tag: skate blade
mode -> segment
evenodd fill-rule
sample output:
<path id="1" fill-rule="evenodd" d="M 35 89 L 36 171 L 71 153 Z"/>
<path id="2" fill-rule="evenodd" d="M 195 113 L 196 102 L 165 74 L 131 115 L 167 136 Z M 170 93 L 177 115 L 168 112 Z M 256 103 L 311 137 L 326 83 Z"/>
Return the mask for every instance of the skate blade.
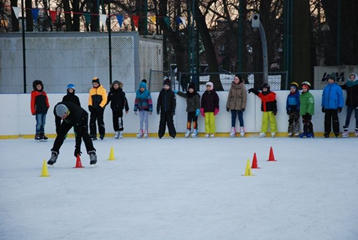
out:
<path id="1" fill-rule="evenodd" d="M 97 168 L 97 165 L 95 164 L 91 164 L 90 167 L 93 168 Z"/>

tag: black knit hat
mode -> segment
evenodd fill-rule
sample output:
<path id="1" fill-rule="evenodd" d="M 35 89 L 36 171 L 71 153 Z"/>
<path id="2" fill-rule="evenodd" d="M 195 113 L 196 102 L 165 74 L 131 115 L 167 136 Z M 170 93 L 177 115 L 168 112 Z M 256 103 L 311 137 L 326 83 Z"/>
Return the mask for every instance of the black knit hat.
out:
<path id="1" fill-rule="evenodd" d="M 333 73 L 327 76 L 327 82 L 330 78 L 331 79 L 335 81 L 336 81 L 336 75 Z"/>
<path id="2" fill-rule="evenodd" d="M 163 81 L 163 85 L 166 85 L 171 86 L 171 81 L 168 79 L 167 79 Z"/>
<path id="3" fill-rule="evenodd" d="M 95 82 L 99 84 L 100 84 L 100 81 L 98 77 L 94 77 L 92 81 L 92 83 L 96 83 Z"/>
<path id="4" fill-rule="evenodd" d="M 195 90 L 196 89 L 195 86 L 194 82 L 190 82 L 188 86 L 188 90 L 191 88 Z"/>

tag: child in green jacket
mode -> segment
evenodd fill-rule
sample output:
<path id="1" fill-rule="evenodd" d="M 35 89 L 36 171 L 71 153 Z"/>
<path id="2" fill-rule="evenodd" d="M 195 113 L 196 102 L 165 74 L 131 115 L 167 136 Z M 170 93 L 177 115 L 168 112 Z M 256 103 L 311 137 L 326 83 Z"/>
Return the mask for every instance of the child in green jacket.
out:
<path id="1" fill-rule="evenodd" d="M 302 116 L 303 128 L 304 132 L 300 134 L 300 138 L 306 137 L 309 138 L 313 138 L 314 136 L 313 129 L 313 125 L 311 121 L 314 114 L 314 99 L 313 95 L 309 92 L 309 87 L 310 89 L 311 85 L 309 82 L 306 81 L 301 83 L 302 91 L 302 93 L 300 97 L 300 115 Z"/>

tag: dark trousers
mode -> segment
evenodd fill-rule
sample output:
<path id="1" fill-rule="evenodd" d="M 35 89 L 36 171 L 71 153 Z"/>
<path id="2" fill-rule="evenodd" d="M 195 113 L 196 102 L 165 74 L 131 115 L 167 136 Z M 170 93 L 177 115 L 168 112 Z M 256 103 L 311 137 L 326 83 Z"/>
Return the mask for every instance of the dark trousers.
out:
<path id="1" fill-rule="evenodd" d="M 198 127 L 197 122 L 198 116 L 196 116 L 196 112 L 188 112 L 187 119 L 187 129 L 190 130 L 191 130 L 191 123 L 193 123 L 193 129 L 197 129 Z"/>
<path id="2" fill-rule="evenodd" d="M 168 126 L 169 134 L 171 137 L 175 137 L 176 136 L 176 132 L 173 121 L 173 116 L 172 112 L 168 111 L 166 112 L 162 111 L 160 115 L 160 123 L 159 128 L 158 135 L 160 138 L 164 136 L 165 132 L 166 125 Z"/>
<path id="3" fill-rule="evenodd" d="M 115 132 L 119 131 L 123 131 L 124 130 L 123 123 L 123 111 L 112 111 L 113 123 L 113 127 Z"/>
<path id="4" fill-rule="evenodd" d="M 339 132 L 339 127 L 338 110 L 336 109 L 326 109 L 325 112 L 325 120 L 324 124 L 325 128 L 325 133 L 330 133 L 331 131 L 331 127 L 333 123 L 333 132 L 336 134 L 340 133 Z"/>
<path id="5" fill-rule="evenodd" d="M 92 136 L 96 136 L 96 120 L 97 122 L 100 135 L 105 135 L 105 127 L 103 117 L 104 113 L 104 109 L 100 108 L 95 108 L 91 111 L 90 118 L 90 135 Z"/>
<path id="6" fill-rule="evenodd" d="M 312 115 L 307 114 L 302 116 L 303 127 L 303 131 L 306 133 L 313 133 L 313 125 L 311 119 L 312 121 Z"/>
<path id="7" fill-rule="evenodd" d="M 76 146 L 80 148 L 82 139 L 83 139 L 87 152 L 94 150 L 95 150 L 90 136 L 88 133 L 88 118 L 86 117 L 82 119 L 82 128 L 78 130 L 80 133 L 75 132 L 76 138 Z M 51 150 L 59 153 L 59 149 L 60 149 L 64 141 L 65 137 L 68 132 L 73 126 L 73 125 L 63 122 L 58 132 L 58 134 L 54 142 L 53 148 Z M 77 138 L 78 134 L 80 134 L 81 138 Z"/>
<path id="8" fill-rule="evenodd" d="M 243 115 L 243 111 L 239 110 L 231 110 L 232 127 L 235 127 L 236 123 L 236 117 L 237 115 L 239 120 L 240 126 L 241 127 L 245 126 L 244 125 Z"/>
<path id="9" fill-rule="evenodd" d="M 347 106 L 347 113 L 346 115 L 345 126 L 343 127 L 347 128 L 349 127 L 350 119 L 353 111 L 355 111 L 356 126 L 354 127 L 358 128 L 358 109 L 355 107 Z"/>

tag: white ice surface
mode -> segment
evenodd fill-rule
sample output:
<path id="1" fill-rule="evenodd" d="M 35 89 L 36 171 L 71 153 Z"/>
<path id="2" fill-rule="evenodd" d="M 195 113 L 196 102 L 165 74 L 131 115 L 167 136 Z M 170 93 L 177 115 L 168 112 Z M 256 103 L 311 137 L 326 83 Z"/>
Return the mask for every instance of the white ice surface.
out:
<path id="1" fill-rule="evenodd" d="M 44 239 L 59 240 L 67 239 L 82 240 L 113 239 L 144 240 L 236 240 L 240 239 L 301 240 L 354 240 L 358 239 L 358 139 L 331 139 L 246 138 L 182 139 L 130 139 L 116 140 L 107 138 L 94 143 L 98 154 L 98 168 L 90 168 L 88 155 L 82 154 L 83 169 L 74 169 L 75 161 L 73 156 L 74 139 L 66 140 L 54 168 L 49 168 L 50 178 L 40 178 L 42 161 L 49 158 L 53 139 L 41 144 L 32 140 L 0 140 L 0 240 L 40 240 Z M 242 177 L 248 158 L 252 159 L 254 151 L 257 153 L 259 169 L 253 171 L 254 177 Z M 277 162 L 267 162 L 270 146 L 273 147 Z M 116 161 L 108 161 L 110 146 L 114 146 Z"/>

